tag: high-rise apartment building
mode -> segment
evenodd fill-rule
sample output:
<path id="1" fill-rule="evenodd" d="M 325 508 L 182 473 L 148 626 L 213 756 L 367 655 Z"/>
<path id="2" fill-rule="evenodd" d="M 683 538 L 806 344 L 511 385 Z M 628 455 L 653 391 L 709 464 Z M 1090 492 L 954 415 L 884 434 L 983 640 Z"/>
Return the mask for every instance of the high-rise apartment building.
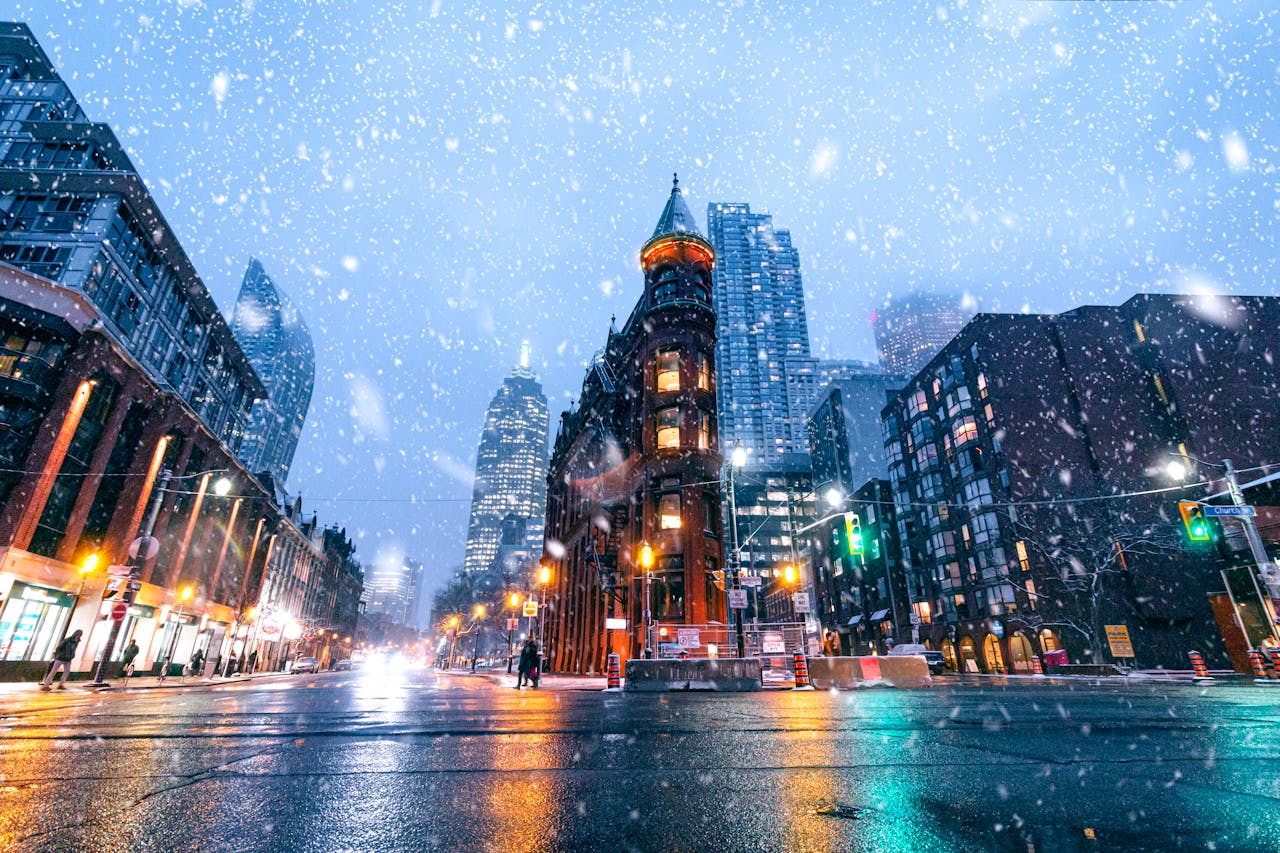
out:
<path id="1" fill-rule="evenodd" d="M 873 317 L 874 332 L 881 367 L 889 374 L 911 376 L 925 366 L 961 329 L 967 321 L 969 315 L 961 308 L 958 296 L 917 292 L 903 297 L 889 299 Z"/>
<path id="2" fill-rule="evenodd" d="M 219 439 L 235 452 L 241 448 L 251 405 L 266 392 L 228 325 L 120 143 L 107 125 L 90 121 L 25 24 L 5 23 L 0 24 L 0 260 L 85 294 L 102 313 L 105 328 L 161 387 L 180 396 Z"/>
<path id="3" fill-rule="evenodd" d="M 806 419 L 807 407 L 788 397 L 788 374 L 812 368 L 799 258 L 788 231 L 775 228 L 771 215 L 751 212 L 748 204 L 719 202 L 708 205 L 708 237 L 717 254 L 713 277 L 717 322 L 717 362 L 721 366 L 718 402 L 723 448 L 746 447 L 754 464 L 767 465 L 789 453 L 807 453 Z"/>
<path id="4" fill-rule="evenodd" d="M 537 379 L 528 366 L 528 346 L 522 349 L 520 363 L 502 383 L 489 405 L 477 453 L 476 470 L 464 566 L 467 573 L 486 572 L 491 568 L 499 547 L 503 519 L 510 514 L 526 519 L 538 519 L 527 527 L 530 536 L 540 534 L 546 509 L 548 418 L 547 400 Z M 529 545 L 541 551 L 541 537 Z"/>
<path id="5" fill-rule="evenodd" d="M 422 564 L 418 561 L 407 559 L 387 561 L 376 566 L 369 571 L 364 587 L 365 613 L 387 615 L 395 624 L 410 625 L 417 619 L 414 610 L 418 588 L 421 582 Z"/>
<path id="6" fill-rule="evenodd" d="M 268 395 L 254 404 L 239 456 L 250 470 L 270 473 L 278 485 L 283 486 L 289 473 L 313 392 L 315 370 L 312 338 L 300 312 L 288 297 L 277 288 L 258 260 L 250 259 L 233 313 L 232 330 L 262 382 Z"/>
<path id="7" fill-rule="evenodd" d="M 811 409 L 808 425 L 810 457 L 815 491 L 823 495 L 833 486 L 847 496 L 871 479 L 886 479 L 888 470 L 884 450 L 880 415 L 890 396 L 905 385 L 909 378 L 888 376 L 873 365 L 862 363 L 863 370 L 849 369 L 841 375 L 832 377 L 822 390 L 818 400 Z"/>

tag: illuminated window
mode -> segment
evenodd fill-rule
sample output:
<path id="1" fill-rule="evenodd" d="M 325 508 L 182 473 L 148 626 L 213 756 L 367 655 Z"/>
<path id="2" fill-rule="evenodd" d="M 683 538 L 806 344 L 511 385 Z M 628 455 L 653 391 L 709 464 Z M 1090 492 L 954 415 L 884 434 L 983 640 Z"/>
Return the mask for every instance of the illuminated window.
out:
<path id="1" fill-rule="evenodd" d="M 696 355 L 697 383 L 698 390 L 711 391 L 711 367 L 710 360 L 706 353 L 699 351 Z"/>
<path id="2" fill-rule="evenodd" d="M 1024 541 L 1018 540 L 1015 544 L 1019 565 L 1022 570 L 1029 570 L 1029 562 L 1028 553 Z"/>
<path id="3" fill-rule="evenodd" d="M 711 418 L 710 414 L 703 410 L 699 409 L 698 414 L 698 448 L 705 450 L 710 448 L 710 426 Z"/>
<path id="4" fill-rule="evenodd" d="M 681 511 L 681 495 L 677 492 L 661 495 L 659 499 L 658 513 L 659 519 L 659 528 L 665 530 L 678 529 L 682 526 Z"/>
<path id="5" fill-rule="evenodd" d="M 680 409 L 673 406 L 657 410 L 656 414 L 657 424 L 657 444 L 659 448 L 680 448 Z"/>
<path id="6" fill-rule="evenodd" d="M 657 390 L 661 392 L 678 391 L 680 387 L 680 359 L 678 350 L 665 350 L 659 352 L 657 358 Z"/>
<path id="7" fill-rule="evenodd" d="M 1029 606 L 1032 611 L 1037 610 L 1037 597 L 1035 585 L 1033 580 L 1029 578 L 1025 582 L 1025 586 L 1029 599 Z"/>
<path id="8" fill-rule="evenodd" d="M 1146 341 L 1144 330 L 1141 324 L 1138 320 L 1134 320 L 1134 328 L 1139 342 L 1144 342 Z"/>
<path id="9" fill-rule="evenodd" d="M 953 427 L 953 434 L 957 445 L 977 439 L 978 433 L 975 419 L 972 417 L 967 417 L 962 420 L 955 423 Z"/>

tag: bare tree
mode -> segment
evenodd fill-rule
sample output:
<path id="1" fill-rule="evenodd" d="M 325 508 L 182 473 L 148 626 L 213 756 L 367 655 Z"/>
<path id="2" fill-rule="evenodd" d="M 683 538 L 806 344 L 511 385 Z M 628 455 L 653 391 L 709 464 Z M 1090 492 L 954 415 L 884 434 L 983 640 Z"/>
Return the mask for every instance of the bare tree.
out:
<path id="1" fill-rule="evenodd" d="M 1175 528 L 1162 518 L 1148 524 L 1139 523 L 1128 514 L 1105 509 L 1082 515 L 1069 507 L 1050 516 L 1041 515 L 1034 524 L 1024 517 L 1014 519 L 1014 528 L 1027 549 L 1033 566 L 1031 586 L 1011 578 L 1010 582 L 1036 601 L 1036 613 L 1025 614 L 1019 621 L 1034 630 L 1049 628 L 1072 631 L 1084 641 L 1094 662 L 1104 662 L 1106 648 L 1103 625 L 1104 613 L 1127 609 L 1141 620 L 1147 618 L 1149 599 L 1140 593 L 1143 573 L 1150 572 L 1155 564 L 1186 551 Z"/>

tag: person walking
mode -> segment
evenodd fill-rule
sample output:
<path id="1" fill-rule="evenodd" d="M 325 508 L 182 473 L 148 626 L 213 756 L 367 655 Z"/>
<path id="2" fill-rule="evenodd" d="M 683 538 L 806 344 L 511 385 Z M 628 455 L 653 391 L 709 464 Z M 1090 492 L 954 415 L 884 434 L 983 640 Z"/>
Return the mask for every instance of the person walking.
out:
<path id="1" fill-rule="evenodd" d="M 71 665 L 82 636 L 82 631 L 77 629 L 57 646 L 54 653 L 54 659 L 49 671 L 41 683 L 41 690 L 49 691 L 56 672 L 60 671 L 61 677 L 56 689 L 61 690 L 65 689 L 65 681 L 71 670 Z"/>
<path id="2" fill-rule="evenodd" d="M 529 637 L 522 648 L 518 665 L 518 675 L 516 689 L 520 689 L 527 679 L 531 684 L 535 684 L 535 675 L 537 664 L 537 647 L 535 642 Z"/>
<path id="3" fill-rule="evenodd" d="M 258 653 L 256 649 L 253 649 L 248 656 L 248 662 L 246 668 L 247 674 L 253 674 L 256 670 L 256 666 L 258 657 Z"/>
<path id="4" fill-rule="evenodd" d="M 202 673 L 204 664 L 204 652 L 198 648 L 193 654 L 189 663 L 190 673 L 193 677 L 200 677 Z"/>
<path id="5" fill-rule="evenodd" d="M 237 662 L 237 657 L 234 651 L 229 653 L 226 665 L 225 672 L 225 677 L 230 678 L 235 674 Z"/>
<path id="6" fill-rule="evenodd" d="M 133 675 L 134 669 L 134 662 L 140 650 L 135 640 L 131 638 L 128 644 L 122 652 L 121 659 L 121 675 L 126 680 Z"/>
<path id="7" fill-rule="evenodd" d="M 222 657 L 220 652 L 214 656 L 212 664 L 210 678 L 218 677 L 220 674 L 222 663 Z"/>

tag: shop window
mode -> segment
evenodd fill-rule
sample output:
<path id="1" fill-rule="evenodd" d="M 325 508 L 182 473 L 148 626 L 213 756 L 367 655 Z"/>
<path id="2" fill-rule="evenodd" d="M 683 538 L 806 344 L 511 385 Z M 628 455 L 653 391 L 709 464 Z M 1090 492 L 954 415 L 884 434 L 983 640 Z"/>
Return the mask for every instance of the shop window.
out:
<path id="1" fill-rule="evenodd" d="M 678 350 L 663 350 L 658 353 L 657 360 L 657 391 L 662 392 L 680 391 L 680 356 Z"/>
<path id="2" fill-rule="evenodd" d="M 656 416 L 656 428 L 657 446 L 661 449 L 680 447 L 680 411 L 678 407 L 673 406 L 657 410 Z"/>
<path id="3" fill-rule="evenodd" d="M 681 495 L 677 492 L 660 495 L 658 504 L 659 528 L 663 530 L 679 529 L 682 525 L 681 504 Z"/>

